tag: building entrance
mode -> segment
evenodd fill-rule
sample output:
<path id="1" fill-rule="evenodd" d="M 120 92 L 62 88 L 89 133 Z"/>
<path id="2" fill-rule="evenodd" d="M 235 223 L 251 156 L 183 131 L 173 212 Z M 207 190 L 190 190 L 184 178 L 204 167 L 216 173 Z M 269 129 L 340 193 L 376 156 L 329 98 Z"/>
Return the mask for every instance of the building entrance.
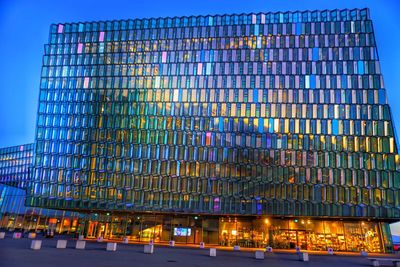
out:
<path id="1" fill-rule="evenodd" d="M 94 221 L 89 221 L 88 224 L 87 233 L 87 237 L 90 238 L 97 238 L 101 236 L 105 238 L 106 238 L 109 236 L 108 231 L 109 227 L 109 223 L 106 223 Z"/>

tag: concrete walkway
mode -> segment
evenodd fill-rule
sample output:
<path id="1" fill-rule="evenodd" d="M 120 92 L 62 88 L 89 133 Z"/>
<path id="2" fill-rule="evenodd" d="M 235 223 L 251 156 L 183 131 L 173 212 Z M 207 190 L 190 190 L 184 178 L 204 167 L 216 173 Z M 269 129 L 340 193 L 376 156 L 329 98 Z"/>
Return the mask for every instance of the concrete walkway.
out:
<path id="1" fill-rule="evenodd" d="M 335 251 L 334 252 L 335 255 L 348 256 L 360 256 L 360 252 Z M 206 248 L 210 248 L 211 247 L 219 249 L 217 250 L 232 251 L 233 247 L 215 245 L 211 245 L 205 244 Z M 189 244 L 175 243 L 175 247 L 186 248 L 195 248 L 193 249 L 199 248 L 199 244 Z M 368 253 L 368 256 L 379 257 L 394 257 L 394 254 L 378 253 Z M 312 255 L 328 255 L 327 251 L 314 251 L 302 250 L 302 252 L 306 252 Z M 272 250 L 276 253 L 295 253 L 295 249 L 274 249 Z M 241 247 L 240 250 L 244 252 L 254 252 L 257 250 L 262 250 L 262 248 L 255 248 Z M 103 243 L 104 242 L 111 242 L 122 243 L 122 239 L 104 239 Z M 144 245 L 149 243 L 147 242 L 129 241 L 129 244 L 140 245 Z M 169 242 L 159 242 L 154 244 L 156 246 L 169 246 Z M 96 242 L 96 239 L 91 238 L 87 238 L 84 240 L 91 242 Z"/>
<path id="2" fill-rule="evenodd" d="M 260 266 L 279 267 L 293 266 L 322 267 L 370 266 L 370 261 L 365 258 L 360 256 L 340 255 L 328 256 L 330 255 L 310 255 L 310 262 L 302 262 L 298 261 L 298 256 L 294 253 L 275 252 L 272 254 L 266 254 L 265 260 L 255 260 L 253 251 L 244 251 L 236 252 L 224 250 L 217 250 L 217 257 L 209 257 L 209 250 L 196 248 L 184 247 L 180 247 L 154 246 L 154 254 L 143 254 L 143 244 L 128 244 L 130 245 L 118 244 L 117 252 L 111 252 L 105 251 L 106 243 L 87 242 L 85 250 L 77 250 L 74 248 L 76 240 L 68 240 L 68 244 L 66 249 L 55 249 L 57 239 L 42 239 L 42 249 L 35 251 L 30 249 L 31 240 L 26 238 L 17 240 L 11 239 L 11 235 L 8 233 L 5 239 L 0 240 L 0 267 L 28 267 L 32 266 L 43 267 L 79 267 L 134 266 L 156 267 L 160 266 L 183 267 L 209 267 L 213 266 L 230 267 Z M 396 257 L 392 255 L 389 257 Z"/>

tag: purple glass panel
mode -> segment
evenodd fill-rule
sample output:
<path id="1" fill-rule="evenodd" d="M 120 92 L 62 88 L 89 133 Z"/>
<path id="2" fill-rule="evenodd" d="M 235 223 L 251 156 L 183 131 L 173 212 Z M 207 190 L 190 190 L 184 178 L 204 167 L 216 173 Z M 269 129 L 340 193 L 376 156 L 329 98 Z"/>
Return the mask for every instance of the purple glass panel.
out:
<path id="1" fill-rule="evenodd" d="M 78 48 L 77 52 L 78 54 L 82 53 L 83 44 L 82 43 L 78 43 Z"/>
<path id="2" fill-rule="evenodd" d="M 104 32 L 100 32 L 99 38 L 99 42 L 103 42 L 104 40 Z"/>
<path id="3" fill-rule="evenodd" d="M 198 63 L 198 67 L 197 72 L 198 75 L 202 75 L 202 63 Z"/>
<path id="4" fill-rule="evenodd" d="M 64 25 L 60 24 L 58 26 L 58 33 L 63 33 L 63 31 Z"/>
<path id="5" fill-rule="evenodd" d="M 214 211 L 220 211 L 220 199 L 219 197 L 215 197 L 214 200 Z"/>
<path id="6" fill-rule="evenodd" d="M 162 63 L 166 63 L 167 59 L 167 52 L 165 51 L 163 52 L 162 53 Z"/>

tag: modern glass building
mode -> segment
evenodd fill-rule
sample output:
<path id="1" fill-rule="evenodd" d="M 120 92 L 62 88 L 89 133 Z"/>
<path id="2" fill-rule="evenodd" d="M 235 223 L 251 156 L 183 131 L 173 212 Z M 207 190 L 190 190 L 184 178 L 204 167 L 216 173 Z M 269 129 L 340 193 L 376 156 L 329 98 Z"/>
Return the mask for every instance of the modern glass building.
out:
<path id="1" fill-rule="evenodd" d="M 171 240 L 187 243 L 203 242 L 229 246 L 235 244 L 251 247 L 295 248 L 325 250 L 331 246 L 334 250 L 383 252 L 391 249 L 388 222 L 399 220 L 399 158 L 392 121 L 381 72 L 369 9 L 291 12 L 163 18 L 55 24 L 50 27 L 49 43 L 45 45 L 38 111 L 34 168 L 27 204 L 40 207 L 87 212 L 84 222 L 85 236 L 114 238 L 126 236 L 132 240 L 161 242 Z"/>
<path id="2" fill-rule="evenodd" d="M 29 178 L 29 172 L 32 167 L 32 163 L 34 147 L 33 143 L 28 144 L 3 148 L 0 148 L 0 183 L 22 188 L 25 188 L 28 182 Z"/>
<path id="3" fill-rule="evenodd" d="M 51 210 L 42 208 L 25 206 L 26 188 L 30 180 L 30 176 L 33 160 L 34 144 L 26 144 L 24 145 L 0 148 L 0 229 L 4 229 L 22 231 L 42 231 L 50 228 L 54 230 L 58 233 L 71 233 L 78 231 L 79 213 L 60 210 Z"/>

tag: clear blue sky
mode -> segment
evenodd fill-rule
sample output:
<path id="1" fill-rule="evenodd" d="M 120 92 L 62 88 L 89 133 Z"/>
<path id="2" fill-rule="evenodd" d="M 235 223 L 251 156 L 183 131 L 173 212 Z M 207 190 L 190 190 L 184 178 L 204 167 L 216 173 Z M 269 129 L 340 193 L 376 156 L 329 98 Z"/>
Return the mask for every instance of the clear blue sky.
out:
<path id="1" fill-rule="evenodd" d="M 397 131 L 400 135 L 400 107 L 396 102 L 400 97 L 400 80 L 398 76 L 400 68 L 400 18 L 396 21 L 396 17 L 400 12 L 400 0 L 337 0 L 333 1 L 323 0 L 175 0 L 139 0 L 70 0 L 66 1 L 48 0 L 0 0 L 0 147 L 15 145 L 33 142 L 34 138 L 42 55 L 44 45 L 48 40 L 49 27 L 51 23 L 121 19 L 134 18 L 235 13 L 279 11 L 369 7 L 374 25 L 381 65 Z"/>

